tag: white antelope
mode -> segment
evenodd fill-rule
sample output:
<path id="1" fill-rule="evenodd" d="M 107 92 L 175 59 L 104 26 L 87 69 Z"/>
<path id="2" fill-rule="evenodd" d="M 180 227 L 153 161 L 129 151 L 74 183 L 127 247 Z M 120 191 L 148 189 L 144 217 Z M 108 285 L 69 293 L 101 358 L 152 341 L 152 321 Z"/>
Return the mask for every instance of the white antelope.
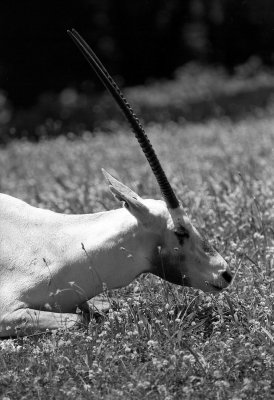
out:
<path id="1" fill-rule="evenodd" d="M 36 330 L 41 331 L 74 326 L 83 321 L 83 315 L 75 313 L 78 306 L 84 310 L 87 301 L 103 291 L 104 287 L 111 289 L 125 286 L 142 273 L 151 272 L 173 283 L 190 286 L 211 292 L 217 292 L 228 286 L 232 278 L 225 261 L 221 256 L 193 226 L 175 195 L 148 139 L 141 125 L 117 86 L 104 67 L 77 31 L 73 30 L 68 32 L 104 84 L 110 91 L 130 123 L 159 184 L 164 200 L 143 199 L 127 187 L 105 172 L 111 191 L 124 204 L 123 208 L 94 214 L 78 215 L 66 215 L 33 207 L 20 200 L 4 194 L 0 194 L 0 337 L 6 337 L 27 334 Z"/>

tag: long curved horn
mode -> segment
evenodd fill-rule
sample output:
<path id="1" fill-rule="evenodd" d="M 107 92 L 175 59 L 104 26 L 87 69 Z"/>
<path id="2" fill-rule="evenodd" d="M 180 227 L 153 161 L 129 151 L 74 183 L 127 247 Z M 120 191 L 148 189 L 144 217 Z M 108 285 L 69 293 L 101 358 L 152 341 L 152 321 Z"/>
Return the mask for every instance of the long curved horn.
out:
<path id="1" fill-rule="evenodd" d="M 149 140 L 140 122 L 122 93 L 118 86 L 95 54 L 89 46 L 76 30 L 72 29 L 67 31 L 69 35 L 87 60 L 103 84 L 109 91 L 115 100 L 130 124 L 141 147 L 147 159 L 159 185 L 163 197 L 169 209 L 176 209 L 181 206 L 172 188 Z"/>

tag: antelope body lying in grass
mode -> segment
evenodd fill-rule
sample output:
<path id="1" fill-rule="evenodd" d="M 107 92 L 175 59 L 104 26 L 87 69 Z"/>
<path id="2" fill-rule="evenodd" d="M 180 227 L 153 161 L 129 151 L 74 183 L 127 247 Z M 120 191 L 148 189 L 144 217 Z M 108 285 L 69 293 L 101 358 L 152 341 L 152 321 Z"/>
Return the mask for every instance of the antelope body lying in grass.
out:
<path id="1" fill-rule="evenodd" d="M 41 331 L 73 326 L 83 321 L 83 316 L 76 313 L 77 306 L 84 309 L 87 301 L 103 291 L 104 287 L 111 289 L 125 286 L 142 273 L 151 272 L 173 283 L 190 286 L 211 292 L 217 292 L 228 286 L 232 279 L 225 261 L 194 228 L 175 195 L 155 154 L 153 149 L 140 124 L 117 86 L 93 52 L 77 32 L 73 30 L 70 35 L 116 100 L 128 119 L 158 181 L 164 200 L 145 200 L 104 171 L 112 192 L 123 203 L 124 207 L 116 210 L 87 215 L 65 215 L 33 207 L 20 200 L 4 194 L 0 196 L 0 337 L 23 335 L 37 330 Z"/>

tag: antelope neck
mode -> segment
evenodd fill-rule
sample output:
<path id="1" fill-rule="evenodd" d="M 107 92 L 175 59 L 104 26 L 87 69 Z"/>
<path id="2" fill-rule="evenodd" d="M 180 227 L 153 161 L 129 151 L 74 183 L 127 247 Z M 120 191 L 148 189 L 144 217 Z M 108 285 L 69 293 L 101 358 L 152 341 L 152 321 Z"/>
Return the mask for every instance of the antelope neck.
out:
<path id="1" fill-rule="evenodd" d="M 92 296 L 102 292 L 103 283 L 109 289 L 119 288 L 125 286 L 142 273 L 147 272 L 153 272 L 153 261 L 155 250 L 160 244 L 160 232 L 155 233 L 147 229 L 133 216 L 125 209 L 123 208 L 87 216 L 91 223 L 84 222 L 84 224 L 78 223 L 78 228 L 74 223 L 71 227 L 71 239 L 68 247 L 71 255 L 78 254 L 78 259 L 74 260 L 73 265 L 79 263 L 79 259 L 84 260 L 84 268 L 92 269 L 93 277 L 89 291 Z M 80 242 L 83 244 L 84 249 L 80 247 Z M 78 281 L 79 279 L 79 269 L 78 271 Z M 87 253 L 85 258 L 84 251 Z M 87 271 L 85 275 L 89 275 Z"/>

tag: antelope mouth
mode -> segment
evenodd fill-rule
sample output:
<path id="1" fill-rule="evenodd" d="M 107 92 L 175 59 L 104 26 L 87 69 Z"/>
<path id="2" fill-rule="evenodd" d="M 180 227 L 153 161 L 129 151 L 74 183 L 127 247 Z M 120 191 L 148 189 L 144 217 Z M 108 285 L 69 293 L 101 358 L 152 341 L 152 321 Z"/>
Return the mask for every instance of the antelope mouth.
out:
<path id="1" fill-rule="evenodd" d="M 229 285 L 223 282 L 216 282 L 216 280 L 213 284 L 213 282 L 206 281 L 207 289 L 207 291 L 214 293 L 219 293 L 225 289 L 225 288 Z"/>
<path id="2" fill-rule="evenodd" d="M 209 285 L 208 283 L 209 287 L 215 289 L 213 290 L 219 292 L 223 290 L 224 288 L 225 287 L 221 286 L 209 283 Z"/>

